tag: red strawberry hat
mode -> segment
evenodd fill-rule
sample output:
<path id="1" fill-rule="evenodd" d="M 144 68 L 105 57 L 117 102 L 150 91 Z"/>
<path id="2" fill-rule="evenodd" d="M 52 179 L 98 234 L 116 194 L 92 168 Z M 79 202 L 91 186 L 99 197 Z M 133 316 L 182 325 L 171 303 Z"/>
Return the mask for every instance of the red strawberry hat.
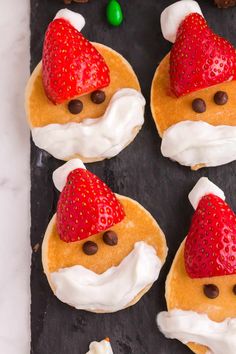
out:
<path id="1" fill-rule="evenodd" d="M 230 42 L 214 33 L 208 26 L 206 21 L 200 12 L 198 4 L 195 1 L 183 0 L 172 5 L 165 9 L 161 17 L 162 27 L 163 34 L 165 38 L 176 39 L 171 51 L 170 56 L 170 83 L 171 89 L 177 97 L 184 95 L 191 92 L 224 82 L 232 80 L 236 78 L 236 54 L 235 49 Z M 169 30 L 167 26 L 171 26 Z M 176 35 L 174 32 L 176 29 Z"/>
<path id="2" fill-rule="evenodd" d="M 125 213 L 122 205 L 110 188 L 95 175 L 87 170 L 80 159 L 73 159 L 56 170 L 53 175 L 53 180 L 55 185 L 61 192 L 57 207 L 56 222 L 58 233 L 61 239 L 66 242 L 72 242 L 84 239 L 97 233 L 108 229 L 120 222 L 124 219 Z"/>
<path id="3" fill-rule="evenodd" d="M 42 66 L 42 73 L 44 90 L 48 98 L 55 104 L 59 104 L 76 96 L 80 96 L 105 87 L 109 85 L 110 81 L 109 69 L 104 59 L 97 50 L 80 32 L 86 22 L 81 15 L 66 9 L 59 11 L 54 20 L 50 23 L 46 32 L 43 49 Z"/>
<path id="4" fill-rule="evenodd" d="M 201 178 L 192 191 L 189 196 L 190 201 L 196 209 L 193 216 L 189 232 L 186 239 L 184 253 L 186 271 L 191 278 L 201 278 L 236 274 L 236 216 L 232 210 L 224 200 L 224 193 L 216 186 L 206 178 Z"/>

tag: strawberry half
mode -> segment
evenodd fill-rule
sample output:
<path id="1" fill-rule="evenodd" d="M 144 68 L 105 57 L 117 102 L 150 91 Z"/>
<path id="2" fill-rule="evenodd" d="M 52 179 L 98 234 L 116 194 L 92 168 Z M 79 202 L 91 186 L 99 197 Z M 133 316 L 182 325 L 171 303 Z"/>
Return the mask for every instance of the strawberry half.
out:
<path id="1" fill-rule="evenodd" d="M 170 83 L 173 93 L 178 97 L 197 90 L 234 79 L 236 78 L 236 55 L 235 48 L 225 39 L 213 33 L 202 16 L 196 13 L 192 13 L 186 17 L 179 27 L 177 32 L 176 41 L 173 46 L 170 55 Z"/>
<path id="2" fill-rule="evenodd" d="M 65 19 L 61 18 L 51 22 L 46 32 L 43 49 L 42 67 L 43 83 L 46 95 L 53 103 L 58 104 L 63 102 L 76 96 L 86 94 L 95 90 L 100 89 L 109 85 L 110 81 L 109 69 L 100 53 L 96 49 L 88 40 Z"/>
<path id="3" fill-rule="evenodd" d="M 125 215 L 123 207 L 109 187 L 96 176 L 87 170 L 79 168 L 72 171 L 68 176 L 66 185 L 62 191 L 58 202 L 56 223 L 58 232 L 61 239 L 66 242 L 72 242 L 84 239 L 99 232 L 106 230 L 124 219 Z"/>
<path id="4" fill-rule="evenodd" d="M 211 194 L 202 197 L 194 214 L 191 225 L 185 244 L 185 249 L 184 254 L 186 271 L 191 278 L 200 278 L 227 275 L 236 274 L 236 216 L 229 206 L 222 199 L 215 195 Z"/>

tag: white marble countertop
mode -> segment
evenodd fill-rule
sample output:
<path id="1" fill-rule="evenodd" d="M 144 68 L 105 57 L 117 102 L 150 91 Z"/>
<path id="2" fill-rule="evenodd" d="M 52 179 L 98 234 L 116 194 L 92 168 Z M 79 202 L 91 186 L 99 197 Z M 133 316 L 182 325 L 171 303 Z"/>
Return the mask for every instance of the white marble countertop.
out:
<path id="1" fill-rule="evenodd" d="M 29 286 L 30 272 L 30 240 L 29 235 L 30 223 L 29 190 L 30 192 L 29 161 L 30 149 L 29 130 L 26 123 L 24 108 L 24 87 L 29 74 L 30 57 L 29 52 L 29 0 L 1 0 L 0 29 L 1 36 L 0 53 L 0 95 L 1 99 L 0 110 L 0 139 L 1 143 L 0 156 L 0 221 L 0 281 L 1 285 L 0 298 L 0 354 L 30 354 L 30 290 Z"/>

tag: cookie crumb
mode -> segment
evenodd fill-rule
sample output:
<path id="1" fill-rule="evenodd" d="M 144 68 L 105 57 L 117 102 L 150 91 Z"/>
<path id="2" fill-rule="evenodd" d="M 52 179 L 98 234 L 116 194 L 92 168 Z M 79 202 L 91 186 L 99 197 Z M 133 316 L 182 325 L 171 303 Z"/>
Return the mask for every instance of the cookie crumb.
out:
<path id="1" fill-rule="evenodd" d="M 40 247 L 40 244 L 38 243 L 34 245 L 33 248 L 33 252 L 36 253 L 37 253 Z"/>
<path id="2" fill-rule="evenodd" d="M 227 8 L 233 6 L 235 6 L 236 4 L 236 0 L 215 0 L 215 4 L 220 8 Z"/>

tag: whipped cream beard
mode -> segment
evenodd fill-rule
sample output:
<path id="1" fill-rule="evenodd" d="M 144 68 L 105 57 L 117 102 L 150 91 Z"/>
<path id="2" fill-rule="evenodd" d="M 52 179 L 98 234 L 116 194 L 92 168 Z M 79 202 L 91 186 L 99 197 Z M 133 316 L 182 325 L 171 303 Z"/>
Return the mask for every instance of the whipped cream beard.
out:
<path id="1" fill-rule="evenodd" d="M 126 257 L 122 261 L 118 266 L 110 268 L 102 274 L 98 274 L 82 266 L 78 265 L 67 268 L 64 268 L 50 274 L 50 280 L 54 290 L 55 295 L 62 301 L 76 308 L 91 311 L 113 312 L 118 311 L 124 308 L 133 301 L 136 296 L 143 290 L 157 280 L 162 264 L 153 247 L 142 241 L 136 243 L 132 252 Z"/>
<path id="2" fill-rule="evenodd" d="M 134 89 L 125 88 L 119 90 L 113 95 L 103 116 L 95 119 L 88 118 L 79 123 L 74 122 L 65 124 L 51 124 L 41 127 L 32 128 L 32 137 L 35 144 L 40 148 L 45 150 L 58 159 L 67 159 L 78 154 L 81 158 L 96 159 L 101 159 L 110 158 L 116 155 L 122 150 L 134 139 L 144 122 L 144 115 L 145 99 L 141 93 Z"/>
<path id="3" fill-rule="evenodd" d="M 110 343 L 109 341 L 105 339 L 100 342 L 95 341 L 91 343 L 89 347 L 89 351 L 85 354 L 113 354 L 112 348 Z"/>
<path id="4" fill-rule="evenodd" d="M 159 328 L 167 338 L 173 339 L 177 339 L 185 344 L 191 342 L 203 345 L 208 347 L 210 351 L 208 354 L 236 354 L 236 318 L 229 318 L 221 322 L 217 322 L 210 320 L 206 314 L 202 314 L 191 311 L 184 311 L 176 309 L 168 312 L 161 312 L 157 317 L 157 323 Z"/>
<path id="5" fill-rule="evenodd" d="M 173 125 L 165 131 L 162 138 L 161 151 L 163 155 L 185 166 L 194 166 L 200 164 L 202 164 L 207 167 L 219 166 L 234 161 L 236 158 L 236 126 L 229 126 L 225 125 L 215 126 L 209 124 L 203 121 L 183 121 Z"/>

